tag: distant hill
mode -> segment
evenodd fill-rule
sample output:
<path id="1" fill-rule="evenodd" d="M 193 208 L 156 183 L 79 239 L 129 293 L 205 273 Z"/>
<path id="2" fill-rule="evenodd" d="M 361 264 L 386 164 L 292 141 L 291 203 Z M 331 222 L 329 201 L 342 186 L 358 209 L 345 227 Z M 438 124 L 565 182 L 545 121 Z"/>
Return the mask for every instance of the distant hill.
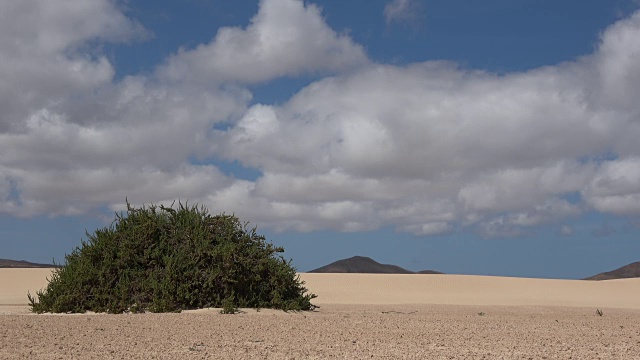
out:
<path id="1" fill-rule="evenodd" d="M 608 280 L 612 279 L 633 278 L 640 277 L 640 262 L 635 262 L 608 272 L 604 272 L 584 279 L 585 280 Z"/>
<path id="2" fill-rule="evenodd" d="M 417 274 L 414 272 L 395 265 L 385 264 L 379 263 L 369 257 L 355 256 L 350 258 L 337 261 L 314 270 L 308 272 L 313 273 L 360 273 L 383 274 Z M 420 274 L 440 274 L 440 272 L 428 270 L 417 272 Z"/>
<path id="3" fill-rule="evenodd" d="M 416 272 L 416 274 L 443 274 L 443 273 L 438 271 L 432 270 L 424 270 Z"/>
<path id="4" fill-rule="evenodd" d="M 45 264 L 28 262 L 23 260 L 18 261 L 14 260 L 4 259 L 0 259 L 0 268 L 52 268 L 55 266 L 51 264 Z"/>

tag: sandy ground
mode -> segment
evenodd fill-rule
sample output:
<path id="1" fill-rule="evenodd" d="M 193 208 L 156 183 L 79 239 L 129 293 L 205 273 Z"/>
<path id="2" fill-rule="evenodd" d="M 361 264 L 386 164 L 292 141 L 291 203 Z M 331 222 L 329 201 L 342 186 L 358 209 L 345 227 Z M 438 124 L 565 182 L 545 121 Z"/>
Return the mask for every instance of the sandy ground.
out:
<path id="1" fill-rule="evenodd" d="M 318 274 L 310 273 L 301 275 L 310 290 L 320 296 L 315 303 L 322 304 L 435 304 L 461 305 L 554 306 L 608 307 L 613 308 L 640 309 L 640 278 L 602 281 L 539 279 L 460 275 L 422 275 Z"/>
<path id="2" fill-rule="evenodd" d="M 0 359 L 324 359 L 329 358 L 354 359 L 640 359 L 640 283 L 637 279 L 597 282 L 447 275 L 301 274 L 310 290 L 320 296 L 315 303 L 321 306 L 316 312 L 290 313 L 268 310 L 251 310 L 235 315 L 221 315 L 214 309 L 185 312 L 180 314 L 66 315 L 29 315 L 25 293 L 45 286 L 48 271 L 40 269 L 0 269 Z M 603 317 L 596 314 L 596 308 L 603 310 Z"/>

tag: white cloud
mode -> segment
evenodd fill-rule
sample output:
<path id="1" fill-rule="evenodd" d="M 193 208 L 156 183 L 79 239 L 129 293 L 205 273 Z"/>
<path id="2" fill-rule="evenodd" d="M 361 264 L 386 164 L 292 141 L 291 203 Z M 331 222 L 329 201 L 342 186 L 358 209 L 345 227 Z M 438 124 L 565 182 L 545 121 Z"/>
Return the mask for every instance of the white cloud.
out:
<path id="1" fill-rule="evenodd" d="M 387 23 L 398 22 L 416 26 L 421 19 L 423 10 L 422 5 L 419 0 L 391 0 L 386 4 L 383 12 Z"/>
<path id="2" fill-rule="evenodd" d="M 640 158 L 636 157 L 617 160 L 613 160 L 602 164 L 583 192 L 583 196 L 588 203 L 596 210 L 620 215 L 631 215 L 636 216 L 640 215 Z"/>
<path id="3" fill-rule="evenodd" d="M 594 90 L 592 101 L 601 102 L 611 110 L 615 112 L 628 111 L 637 108 L 637 102 L 634 96 L 629 91 L 635 91 L 640 80 L 640 39 L 638 35 L 640 28 L 640 13 L 637 12 L 629 18 L 620 21 L 610 27 L 602 34 L 602 42 L 595 56 L 591 59 L 596 67 L 597 72 L 594 78 L 598 86 Z"/>
<path id="4" fill-rule="evenodd" d="M 191 165 L 191 158 L 207 159 L 210 155 L 210 131 L 215 123 L 240 117 L 251 98 L 251 92 L 232 83 L 260 81 L 284 75 L 295 75 L 306 72 L 343 70 L 368 61 L 361 47 L 345 36 L 338 35 L 325 24 L 317 7 L 293 0 L 270 0 L 261 2 L 259 12 L 246 29 L 223 28 L 211 43 L 192 50 L 182 50 L 170 58 L 166 66 L 149 76 L 134 76 L 114 81 L 115 68 L 100 51 L 103 42 L 128 42 L 145 39 L 150 33 L 136 22 L 126 17 L 114 3 L 108 0 L 70 1 L 60 4 L 44 0 L 26 0 L 22 2 L 3 2 L 0 7 L 0 106 L 3 110 L 0 120 L 0 210 L 17 216 L 79 214 L 105 205 L 119 208 L 126 195 L 133 203 L 169 201 L 177 197 L 209 204 L 210 199 L 228 196 L 244 186 L 243 182 L 227 177 L 212 165 Z M 172 67 L 186 64 L 187 68 L 174 73 Z M 206 51 L 212 51 L 214 58 L 207 58 Z"/>
<path id="5" fill-rule="evenodd" d="M 0 5 L 0 80 L 0 106 L 2 113 L 0 120 L 0 132 L 11 130 L 20 130 L 20 120 L 28 117 L 31 110 L 46 107 L 58 106 L 70 93 L 81 93 L 109 83 L 114 75 L 114 70 L 107 58 L 98 53 L 92 53 L 87 43 L 93 41 L 130 42 L 149 35 L 139 24 L 127 18 L 109 1 L 86 1 L 72 0 L 62 3 L 38 0 L 25 0 L 23 1 L 3 1 Z"/>
<path id="6" fill-rule="evenodd" d="M 411 233 L 417 235 L 422 236 L 437 235 L 452 232 L 453 228 L 452 224 L 445 222 L 430 222 L 425 224 L 418 224 L 403 226 L 398 228 L 398 230 Z"/>
<path id="7" fill-rule="evenodd" d="M 476 230 L 479 235 L 485 238 L 516 238 L 528 235 L 528 233 L 526 229 L 517 226 L 510 222 L 504 217 L 498 217 L 487 221 L 482 222 L 477 226 Z"/>
<path id="8" fill-rule="evenodd" d="M 519 211 L 511 211 L 506 215 L 502 215 L 491 218 L 487 220 L 480 221 L 475 228 L 478 233 L 485 237 L 515 237 L 527 235 L 531 231 L 527 230 L 537 226 L 556 222 L 561 219 L 578 216 L 584 211 L 580 206 L 572 204 L 567 201 L 556 198 L 548 198 L 542 204 L 529 206 L 525 210 Z"/>
<path id="9" fill-rule="evenodd" d="M 593 80 L 606 77 L 613 65 L 602 67 L 603 63 L 620 61 L 631 79 L 640 73 L 628 59 L 638 56 L 633 41 L 621 41 L 611 32 L 625 34 L 624 39 L 634 39 L 629 33 L 640 35 L 636 23 L 638 13 L 604 31 L 601 44 L 593 54 L 579 60 L 525 72 L 500 75 L 462 69 L 451 63 L 431 62 L 400 67 L 372 63 L 355 73 L 331 77 L 311 84 L 282 106 L 255 105 L 230 131 L 218 133 L 214 147 L 217 154 L 259 169 L 266 175 L 256 182 L 253 194 L 267 203 L 275 201 L 299 205 L 348 199 L 369 208 L 368 221 L 379 226 L 392 225 L 401 230 L 423 235 L 450 231 L 456 223 L 472 227 L 485 236 L 517 236 L 526 234 L 529 228 L 580 215 L 589 206 L 608 213 L 636 214 L 636 189 L 625 188 L 619 180 L 613 187 L 624 194 L 598 202 L 593 181 L 612 172 L 614 163 L 631 161 L 640 151 L 637 142 L 628 141 L 623 146 L 618 140 L 637 135 L 638 105 L 616 97 L 609 100 L 597 95 L 616 85 Z M 319 215 L 317 208 L 299 207 L 295 211 L 308 211 L 309 226 L 327 227 L 327 222 L 314 221 Z M 563 198 L 574 193 L 581 193 L 586 203 L 574 205 Z M 624 158 L 613 161 L 594 160 L 613 150 Z M 621 87 L 636 86 L 640 83 L 622 82 Z M 337 219 L 330 227 L 341 228 L 341 221 Z M 632 94 L 636 91 L 626 87 L 624 94 Z"/>
<path id="10" fill-rule="evenodd" d="M 68 0 L 63 3 L 55 3 L 39 0 L 22 0 L 20 1 L 7 1 L 0 3 L 0 15 L 3 31 L 0 35 L 0 41 L 3 51 L 3 55 L 7 55 L 6 50 L 11 50 L 20 54 L 28 53 L 53 54 L 73 48 L 74 49 L 85 45 L 87 39 L 93 39 L 114 42 L 127 42 L 148 37 L 150 33 L 136 22 L 126 17 L 115 5 L 112 1 L 95 0 L 91 1 L 81 0 Z"/>
<path id="11" fill-rule="evenodd" d="M 126 195 L 134 203 L 171 201 L 176 198 L 207 204 L 212 211 L 233 212 L 250 221 L 277 229 L 363 231 L 387 226 L 419 235 L 444 234 L 467 228 L 486 236 L 521 236 L 543 224 L 560 223 L 589 209 L 619 215 L 640 216 L 640 117 L 640 105 L 632 95 L 639 93 L 640 12 L 607 28 L 595 53 L 575 61 L 519 73 L 500 75 L 463 69 L 449 62 L 430 62 L 399 66 L 369 63 L 361 46 L 327 26 L 317 6 L 293 0 L 264 0 L 252 22 L 245 28 L 222 28 L 210 43 L 176 53 L 152 74 L 114 80 L 115 67 L 90 44 L 108 41 L 133 41 L 149 34 L 108 0 L 97 0 L 53 6 L 46 0 L 29 0 L 29 14 L 47 14 L 45 21 L 33 21 L 29 30 L 16 20 L 26 9 L 14 2 L 0 4 L 0 175 L 0 211 L 18 216 L 80 214 L 106 206 L 119 210 Z M 281 106 L 250 105 L 251 93 L 240 85 L 308 73 L 328 72 L 333 74 L 309 85 Z M 193 158 L 237 161 L 262 173 L 255 181 L 233 179 L 212 165 L 193 165 Z M 232 125 L 228 130 L 211 130 L 222 120 Z M 565 198 L 578 193 L 583 201 L 574 204 Z"/>
<path id="12" fill-rule="evenodd" d="M 122 166 L 102 167 L 93 169 L 82 166 L 69 170 L 45 170 L 38 173 L 12 170 L 8 174 L 18 181 L 22 193 L 20 201 L 5 201 L 0 206 L 0 211 L 9 212 L 18 217 L 28 217 L 44 213 L 51 215 L 80 215 L 89 212 L 100 204 L 107 204 L 115 210 L 123 208 L 121 204 L 127 196 L 135 204 L 154 202 L 169 204 L 176 199 L 204 202 L 210 189 L 228 186 L 230 181 L 213 166 L 195 166 L 184 164 L 167 172 L 154 167 L 136 168 L 132 166 Z"/>
<path id="13" fill-rule="evenodd" d="M 172 79 L 185 79 L 218 83 L 228 81 L 247 83 L 261 82 L 284 76 L 295 76 L 301 74 L 344 70 L 368 62 L 362 46 L 354 43 L 347 35 L 339 35 L 324 22 L 319 8 L 311 3 L 306 5 L 300 0 L 262 0 L 260 4 L 259 12 L 254 16 L 249 26 L 243 29 L 234 27 L 221 28 L 212 42 L 198 46 L 191 50 L 183 50 L 168 60 L 167 64 L 160 70 L 161 76 Z"/>

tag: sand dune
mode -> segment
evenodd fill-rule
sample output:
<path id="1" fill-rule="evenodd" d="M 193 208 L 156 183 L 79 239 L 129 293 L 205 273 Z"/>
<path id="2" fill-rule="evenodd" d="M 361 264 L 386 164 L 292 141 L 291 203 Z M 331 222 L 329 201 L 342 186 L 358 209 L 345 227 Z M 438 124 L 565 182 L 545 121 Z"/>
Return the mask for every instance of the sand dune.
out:
<path id="1" fill-rule="evenodd" d="M 317 274 L 306 273 L 301 275 L 310 291 L 319 295 L 315 302 L 319 304 L 447 304 L 451 305 L 558 306 L 602 307 L 640 309 L 640 279 L 626 279 L 602 281 L 539 279 L 460 275 L 433 275 L 357 274 Z"/>
<path id="2" fill-rule="evenodd" d="M 562 280 L 518 278 L 460 275 L 362 274 L 318 274 L 304 273 L 300 276 L 306 283 L 307 288 L 319 296 L 314 302 L 318 304 L 432 304 L 457 305 L 538 306 L 606 307 L 615 308 L 640 309 L 640 279 L 626 279 L 602 281 Z M 9 306 L 27 305 L 27 291 L 34 293 L 46 286 L 51 269 L 0 269 L 0 305 Z"/>
<path id="3" fill-rule="evenodd" d="M 28 303 L 27 296 L 27 291 L 34 295 L 37 290 L 47 287 L 47 278 L 51 275 L 52 269 L 42 268 L 2 268 L 0 271 L 0 305 L 9 306 L 25 305 Z"/>

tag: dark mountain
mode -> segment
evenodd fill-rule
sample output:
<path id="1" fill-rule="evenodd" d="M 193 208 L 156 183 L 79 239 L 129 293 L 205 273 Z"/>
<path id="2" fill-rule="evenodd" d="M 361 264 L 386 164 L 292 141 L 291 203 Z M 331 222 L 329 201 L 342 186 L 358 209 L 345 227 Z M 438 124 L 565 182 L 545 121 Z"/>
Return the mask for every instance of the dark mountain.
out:
<path id="1" fill-rule="evenodd" d="M 399 266 L 387 264 L 381 264 L 368 257 L 355 256 L 350 258 L 337 261 L 314 270 L 308 272 L 313 273 L 361 273 L 384 274 L 416 274 Z M 418 272 L 422 274 L 439 274 L 439 272 L 426 270 L 424 271 Z"/>
<path id="2" fill-rule="evenodd" d="M 337 261 L 314 270 L 310 271 L 312 273 L 366 273 L 389 274 L 410 274 L 414 272 L 405 269 L 398 266 L 386 264 L 381 264 L 368 257 L 356 256 L 350 258 Z"/>
<path id="3" fill-rule="evenodd" d="M 608 280 L 612 279 L 633 278 L 640 277 L 640 262 L 635 262 L 619 268 L 608 272 L 604 272 L 584 279 L 585 280 Z"/>
<path id="4" fill-rule="evenodd" d="M 443 274 L 443 273 L 438 271 L 432 270 L 424 270 L 416 272 L 418 274 Z"/>
<path id="5" fill-rule="evenodd" d="M 23 260 L 19 261 L 6 259 L 0 259 L 0 268 L 52 268 L 55 266 L 51 264 L 44 264 L 28 262 Z"/>

